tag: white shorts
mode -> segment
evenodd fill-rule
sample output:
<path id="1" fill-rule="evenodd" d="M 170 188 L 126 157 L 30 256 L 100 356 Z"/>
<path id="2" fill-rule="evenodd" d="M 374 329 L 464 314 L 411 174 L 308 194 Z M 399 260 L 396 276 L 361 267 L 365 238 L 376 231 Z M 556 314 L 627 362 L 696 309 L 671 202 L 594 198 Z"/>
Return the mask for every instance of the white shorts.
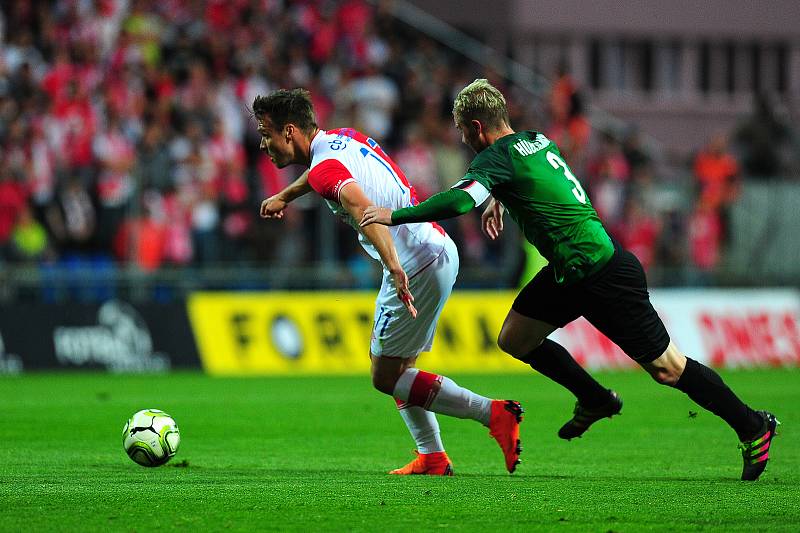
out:
<path id="1" fill-rule="evenodd" d="M 376 300 L 375 316 L 371 341 L 371 354 L 375 356 L 400 357 L 405 358 L 414 357 L 431 349 L 438 318 L 451 292 L 457 277 L 459 266 L 458 250 L 448 235 L 442 254 L 435 260 L 409 279 L 409 288 L 415 299 L 413 303 L 418 312 L 417 318 L 413 319 L 397 296 L 393 280 L 389 272 L 384 272 L 383 282 Z"/>

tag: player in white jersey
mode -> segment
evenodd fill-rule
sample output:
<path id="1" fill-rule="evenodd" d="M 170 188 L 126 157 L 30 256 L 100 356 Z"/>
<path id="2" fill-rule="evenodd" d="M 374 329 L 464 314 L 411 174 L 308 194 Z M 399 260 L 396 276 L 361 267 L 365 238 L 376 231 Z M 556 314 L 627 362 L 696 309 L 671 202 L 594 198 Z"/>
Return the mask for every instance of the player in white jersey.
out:
<path id="1" fill-rule="evenodd" d="M 280 169 L 290 164 L 301 164 L 309 169 L 282 191 L 262 202 L 260 213 L 263 218 L 282 218 L 284 210 L 291 201 L 314 190 L 321 195 L 332 210 L 354 228 L 364 249 L 383 265 L 383 280 L 377 300 L 370 351 L 372 379 L 375 388 L 395 398 L 401 415 L 417 445 L 417 458 L 406 465 L 389 473 L 398 474 L 453 475 L 452 464 L 444 449 L 435 413 L 476 420 L 487 426 L 503 451 L 507 470 L 512 473 L 519 462 L 520 447 L 519 432 L 522 410 L 518 402 L 510 400 L 490 400 L 458 385 L 449 378 L 420 370 L 415 367 L 418 355 L 431 348 L 437 320 L 454 284 L 458 270 L 458 254 L 454 244 L 441 227 L 431 223 L 411 224 L 389 228 L 376 224 L 361 229 L 358 224 L 368 206 L 373 205 L 397 209 L 417 203 L 414 190 L 398 167 L 374 140 L 350 128 L 322 131 L 317 127 L 309 93 L 304 89 L 282 90 L 254 98 L 253 109 L 261 139 L 261 148 Z"/>

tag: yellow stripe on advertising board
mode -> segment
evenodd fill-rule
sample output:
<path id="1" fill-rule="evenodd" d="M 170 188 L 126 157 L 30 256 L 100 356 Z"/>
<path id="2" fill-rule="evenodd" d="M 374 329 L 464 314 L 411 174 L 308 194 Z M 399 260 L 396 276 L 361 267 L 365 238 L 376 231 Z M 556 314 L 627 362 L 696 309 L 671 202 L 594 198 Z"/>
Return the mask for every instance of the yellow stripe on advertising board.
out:
<path id="1" fill-rule="evenodd" d="M 373 322 L 375 292 L 285 292 L 231 293 L 193 293 L 188 300 L 188 310 L 204 369 L 211 375 L 361 374 L 369 373 L 369 345 Z M 501 352 L 496 345 L 497 335 L 514 296 L 511 292 L 460 291 L 453 294 L 447 303 L 439 321 L 432 351 L 421 355 L 418 365 L 432 372 L 530 372 L 529 367 Z"/>

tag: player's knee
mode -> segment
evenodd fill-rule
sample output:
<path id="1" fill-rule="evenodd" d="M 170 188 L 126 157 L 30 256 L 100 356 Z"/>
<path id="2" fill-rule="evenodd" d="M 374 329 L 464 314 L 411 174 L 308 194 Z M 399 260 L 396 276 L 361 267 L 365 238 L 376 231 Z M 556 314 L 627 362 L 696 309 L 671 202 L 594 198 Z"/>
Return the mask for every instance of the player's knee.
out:
<path id="1" fill-rule="evenodd" d="M 518 359 L 523 359 L 533 350 L 541 344 L 541 339 L 532 337 L 521 337 L 515 334 L 509 333 L 505 330 L 501 330 L 497 340 L 498 347 L 504 352 Z"/>
<path id="2" fill-rule="evenodd" d="M 379 391 L 383 393 L 388 395 L 392 395 L 394 390 L 395 385 L 397 380 L 396 377 L 384 374 L 373 373 L 372 378 L 372 383 L 374 388 Z"/>
<path id="3" fill-rule="evenodd" d="M 498 335 L 497 342 L 499 348 L 504 352 L 517 358 L 524 356 L 525 354 L 520 348 L 520 343 L 518 338 L 507 329 L 503 328 Z"/>
<path id="4" fill-rule="evenodd" d="M 513 356 L 517 357 L 516 352 L 516 344 L 510 339 L 508 335 L 504 335 L 502 331 L 498 336 L 497 341 L 498 347 L 504 352 Z"/>

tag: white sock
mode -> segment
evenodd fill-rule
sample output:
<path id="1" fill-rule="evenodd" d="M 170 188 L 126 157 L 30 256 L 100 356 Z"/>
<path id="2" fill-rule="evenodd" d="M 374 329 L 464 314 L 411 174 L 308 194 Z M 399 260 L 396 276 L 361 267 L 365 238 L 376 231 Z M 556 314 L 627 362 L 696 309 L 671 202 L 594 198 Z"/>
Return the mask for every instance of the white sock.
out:
<path id="1" fill-rule="evenodd" d="M 425 454 L 444 451 L 444 447 L 441 439 L 439 425 L 434 413 L 426 410 L 421 407 L 408 404 L 404 402 L 398 402 L 398 410 L 416 443 L 417 449 L 420 454 Z"/>
<path id="2" fill-rule="evenodd" d="M 469 418 L 480 422 L 488 427 L 491 413 L 491 400 L 458 385 L 449 378 L 422 371 L 416 368 L 408 368 L 398 379 L 393 394 L 395 398 L 431 411 L 460 418 Z"/>
<path id="3" fill-rule="evenodd" d="M 484 397 L 458 385 L 449 378 L 442 376 L 442 388 L 432 401 L 430 408 L 433 411 L 461 418 L 468 418 L 481 422 L 485 427 L 489 425 L 491 410 L 491 399 Z"/>

